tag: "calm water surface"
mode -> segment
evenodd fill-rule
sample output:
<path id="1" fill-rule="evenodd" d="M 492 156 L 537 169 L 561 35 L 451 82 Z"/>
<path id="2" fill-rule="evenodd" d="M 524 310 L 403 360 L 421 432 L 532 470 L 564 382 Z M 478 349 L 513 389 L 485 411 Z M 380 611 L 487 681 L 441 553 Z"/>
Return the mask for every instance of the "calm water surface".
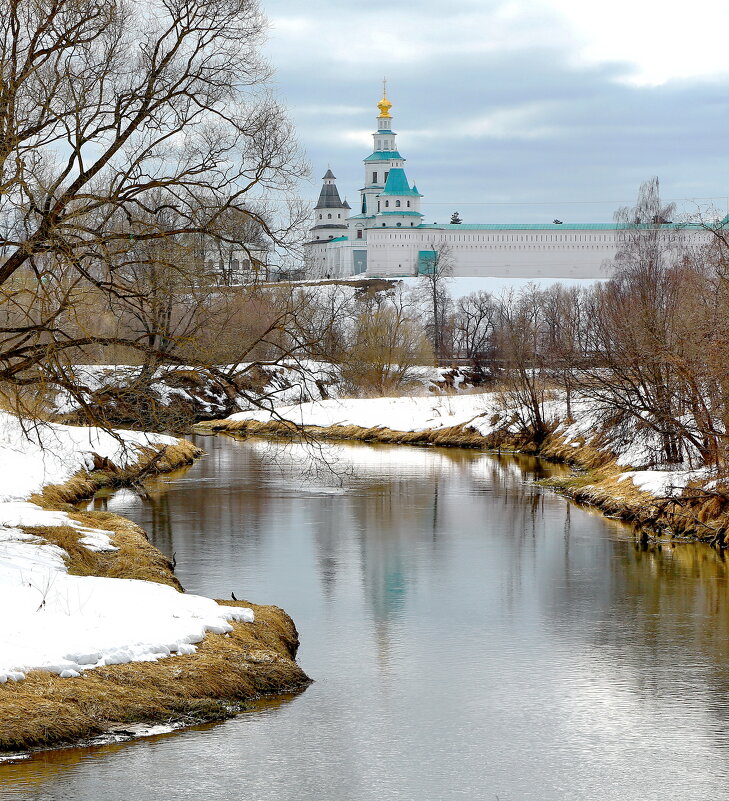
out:
<path id="1" fill-rule="evenodd" d="M 301 695 L 267 702 L 229 722 L 121 745 L 50 752 L 20 763 L 0 765 L 0 798 L 34 801 L 160 799 L 364 801 L 479 799 L 590 799 L 636 801 L 729 798 L 729 652 L 726 562 L 713 550 L 691 546 L 646 550 L 635 547 L 629 531 L 532 484 L 545 468 L 528 458 L 494 457 L 468 451 L 347 445 L 327 449 L 333 469 L 312 471 L 303 448 L 218 437 L 199 440 L 209 455 L 186 472 L 150 482 L 145 499 L 127 489 L 92 502 L 140 522 L 161 550 L 176 555 L 178 575 L 188 591 L 282 605 L 295 618 L 301 637 L 300 663 L 316 682 Z"/>

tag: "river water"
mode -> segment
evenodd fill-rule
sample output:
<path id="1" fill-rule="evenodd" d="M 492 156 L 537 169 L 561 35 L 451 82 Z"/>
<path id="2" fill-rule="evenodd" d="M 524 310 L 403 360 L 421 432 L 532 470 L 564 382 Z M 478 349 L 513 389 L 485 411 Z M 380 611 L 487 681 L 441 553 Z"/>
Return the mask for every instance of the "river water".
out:
<path id="1" fill-rule="evenodd" d="M 187 591 L 282 605 L 296 620 L 302 643 L 298 660 L 316 683 L 299 695 L 265 702 L 230 721 L 119 745 L 48 752 L 18 763 L 0 765 L 0 798 L 34 801 L 160 799 L 204 799 L 212 801 L 348 801 L 484 799 L 502 801 L 704 799 L 729 798 L 729 640 L 726 561 L 713 550 L 691 545 L 639 548 L 625 528 L 533 484 L 550 469 L 527 457 L 491 456 L 472 451 L 355 445 L 325 447 L 326 462 L 313 463 L 302 446 L 210 437 L 198 440 L 209 454 L 187 471 L 150 481 L 146 498 L 128 489 L 93 500 L 92 507 L 109 509 L 142 523 L 159 549 L 176 556 L 178 574 Z"/>

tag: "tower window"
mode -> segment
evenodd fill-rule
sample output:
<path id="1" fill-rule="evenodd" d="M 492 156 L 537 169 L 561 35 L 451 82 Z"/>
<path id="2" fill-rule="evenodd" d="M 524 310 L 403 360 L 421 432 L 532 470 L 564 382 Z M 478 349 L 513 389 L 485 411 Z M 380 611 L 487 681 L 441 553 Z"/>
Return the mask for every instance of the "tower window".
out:
<path id="1" fill-rule="evenodd" d="M 357 232 L 357 239 L 362 239 L 363 237 L 363 233 L 362 229 L 358 229 Z"/>
<path id="2" fill-rule="evenodd" d="M 327 216 L 328 219 L 332 219 L 332 216 L 330 212 Z"/>
<path id="3" fill-rule="evenodd" d="M 385 206 L 386 208 L 389 207 L 389 200 L 386 200 L 385 202 Z"/>
<path id="4" fill-rule="evenodd" d="M 384 174 L 384 182 L 386 183 L 388 179 L 389 173 L 387 170 Z"/>
<path id="5" fill-rule="evenodd" d="M 377 183 L 377 172 L 373 172 L 372 175 L 372 183 Z"/>
<path id="6" fill-rule="evenodd" d="M 323 215 L 321 214 L 319 214 L 319 218 L 320 220 L 323 219 Z"/>
<path id="7" fill-rule="evenodd" d="M 408 199 L 407 203 L 407 207 L 410 208 L 411 204 L 411 203 Z"/>
<path id="8" fill-rule="evenodd" d="M 395 203 L 396 208 L 400 208 L 401 206 L 401 202 L 400 200 L 396 200 Z"/>
<path id="9" fill-rule="evenodd" d="M 381 208 L 381 204 L 379 200 L 378 202 L 378 212 L 380 212 Z"/>

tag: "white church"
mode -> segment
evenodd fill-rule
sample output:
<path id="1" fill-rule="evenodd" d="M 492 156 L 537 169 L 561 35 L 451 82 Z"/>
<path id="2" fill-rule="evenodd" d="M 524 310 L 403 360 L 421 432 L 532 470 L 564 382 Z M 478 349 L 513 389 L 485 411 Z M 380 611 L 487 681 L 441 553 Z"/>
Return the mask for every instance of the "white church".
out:
<path id="1" fill-rule="evenodd" d="M 314 213 L 315 219 L 305 246 L 305 267 L 308 278 L 339 278 L 362 274 L 366 277 L 401 277 L 417 275 L 430 271 L 439 254 L 448 261 L 454 276 L 545 278 L 600 278 L 609 276 L 611 262 L 617 252 L 619 223 L 493 224 L 425 224 L 420 209 L 422 196 L 415 184 L 410 184 L 392 127 L 391 104 L 385 91 L 380 102 L 372 153 L 364 159 L 364 184 L 356 213 L 340 197 L 332 170 L 327 171 Z M 661 227 L 691 232 L 692 238 L 707 239 L 708 235 L 700 225 L 669 224 Z"/>

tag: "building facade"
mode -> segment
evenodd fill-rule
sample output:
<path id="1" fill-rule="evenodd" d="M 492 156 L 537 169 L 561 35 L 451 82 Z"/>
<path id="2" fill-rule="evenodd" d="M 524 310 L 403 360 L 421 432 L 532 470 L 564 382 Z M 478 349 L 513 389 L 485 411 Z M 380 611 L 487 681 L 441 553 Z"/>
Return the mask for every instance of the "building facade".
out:
<path id="1" fill-rule="evenodd" d="M 484 224 L 424 224 L 421 209 L 421 195 L 416 186 L 410 184 L 405 171 L 405 160 L 398 150 L 397 136 L 392 127 L 391 104 L 385 93 L 378 106 L 372 153 L 364 159 L 364 181 L 355 215 L 340 198 L 333 173 L 328 169 L 315 211 L 315 220 L 305 247 L 305 269 L 308 276 L 314 278 L 337 278 L 363 274 L 367 277 L 401 277 L 422 274 L 432 268 L 434 258 L 447 262 L 454 276 L 576 279 L 607 277 L 619 245 L 621 225 L 616 223 Z M 709 239 L 705 229 L 699 225 L 664 224 L 661 230 L 698 240 Z"/>

